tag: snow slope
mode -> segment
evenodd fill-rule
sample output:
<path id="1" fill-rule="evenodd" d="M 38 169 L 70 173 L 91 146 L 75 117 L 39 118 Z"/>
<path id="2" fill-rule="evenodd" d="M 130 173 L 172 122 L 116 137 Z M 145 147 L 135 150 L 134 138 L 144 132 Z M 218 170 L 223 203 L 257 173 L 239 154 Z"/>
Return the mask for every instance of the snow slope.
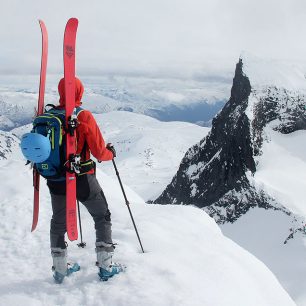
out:
<path id="1" fill-rule="evenodd" d="M 116 161 L 120 174 L 125 177 L 124 182 L 141 196 L 145 200 L 153 199 L 157 195 L 158 195 L 169 182 L 174 174 L 180 162 L 189 146 L 197 142 L 207 134 L 210 129 L 193 124 L 184 122 L 162 122 L 145 115 L 122 111 L 116 111 L 103 114 L 96 114 L 94 115 L 106 141 L 114 144 L 117 152 L 117 156 Z M 114 169 L 112 163 L 106 164 L 97 164 L 97 167 L 103 170 L 107 175 L 114 175 Z M 19 138 L 25 133 L 30 131 L 31 127 L 29 124 L 12 130 Z"/>
<path id="2" fill-rule="evenodd" d="M 271 270 L 298 305 L 306 306 L 306 298 L 305 290 L 306 282 L 306 264 L 305 260 L 306 248 L 306 238 L 300 231 L 304 227 L 306 216 L 306 199 L 305 195 L 306 187 L 306 131 L 302 130 L 287 134 L 282 134 L 271 129 L 271 125 L 265 128 L 265 139 L 262 149 L 262 155 L 257 158 L 257 172 L 250 179 L 258 190 L 263 190 L 270 195 L 279 203 L 296 215 L 289 216 L 279 211 L 270 211 L 257 208 L 252 210 L 233 224 L 226 224 L 221 226 L 223 233 L 249 251 L 266 264 Z M 296 233 L 285 245 L 284 242 L 291 232 L 290 228 Z"/>
<path id="3" fill-rule="evenodd" d="M 243 52 L 240 57 L 243 62 L 243 70 L 246 76 L 249 78 L 252 88 L 256 89 L 264 87 L 271 87 L 284 88 L 291 91 L 297 91 L 301 92 L 306 93 L 306 81 L 304 67 L 303 68 L 290 61 L 271 60 L 260 58 L 248 52 Z"/>
<path id="4" fill-rule="evenodd" d="M 249 78 L 252 89 L 248 102 L 247 116 L 252 124 L 256 118 L 256 109 L 263 105 L 269 109 L 269 103 L 274 103 L 276 107 L 267 115 L 269 123 L 264 125 L 260 138 L 262 138 L 262 144 L 259 155 L 255 156 L 256 170 L 254 176 L 248 175 L 249 180 L 258 191 L 263 191 L 275 199 L 277 203 L 288 209 L 288 215 L 280 211 L 274 211 L 255 208 L 239 219 L 233 224 L 225 224 L 220 227 L 225 234 L 265 263 L 272 271 L 297 304 L 301 306 L 306 306 L 306 296 L 305 292 L 306 280 L 306 266 L 305 262 L 306 246 L 306 238 L 303 233 L 306 217 L 306 146 L 305 142 L 306 132 L 302 125 L 298 129 L 294 122 L 305 122 L 306 112 L 301 111 L 305 106 L 306 80 L 302 70 L 291 63 L 278 62 L 260 59 L 248 54 L 242 55 L 244 73 Z M 287 126 L 294 127 L 286 130 L 287 134 L 281 134 L 281 127 Z M 293 231 L 293 238 L 284 243 Z M 258 135 L 253 131 L 255 140 Z"/>
<path id="5" fill-rule="evenodd" d="M 146 253 L 141 253 L 117 182 L 114 177 L 107 176 L 99 170 L 97 174 L 106 194 L 112 213 L 114 240 L 119 244 L 116 250 L 115 260 L 128 266 L 126 272 L 104 283 L 99 282 L 96 273 L 94 247 L 94 229 L 90 216 L 82 208 L 84 239 L 87 243 L 86 249 L 78 249 L 75 243 L 69 243 L 69 257 L 71 261 L 78 261 L 82 267 L 81 271 L 69 278 L 60 286 L 54 284 L 51 275 L 51 260 L 49 246 L 49 224 L 51 213 L 49 197 L 45 185 L 42 183 L 40 220 L 36 232 L 30 233 L 32 206 L 31 170 L 24 168 L 24 161 L 16 153 L 8 160 L 2 160 L 0 164 L 0 175 L 6 179 L 1 182 L 0 231 L 1 256 L 0 301 L 1 305 L 115 305 L 172 305 L 249 306 L 294 305 L 294 303 L 278 282 L 273 274 L 256 258 L 228 239 L 224 237 L 215 222 L 202 211 L 196 208 L 183 206 L 170 206 L 146 205 L 140 197 L 126 187 L 127 194 L 143 243 Z"/>
<path id="6" fill-rule="evenodd" d="M 254 255 L 268 266 L 278 279 L 283 286 L 298 305 L 302 306 L 306 306 L 306 295 L 305 291 L 306 283 L 306 263 L 305 259 L 306 247 L 306 238 L 299 231 L 294 234 L 294 239 L 289 239 L 285 245 L 284 242 L 290 233 L 289 228 L 296 229 L 296 226 L 301 225 L 296 220 L 280 211 L 267 210 L 260 208 L 253 208 L 245 215 L 240 218 L 233 224 L 228 223 L 221 225 L 222 232 Z"/>
<path id="7" fill-rule="evenodd" d="M 138 193 L 144 200 L 154 199 L 171 180 L 177 169 L 187 149 L 193 144 L 205 137 L 210 129 L 185 122 L 162 122 L 150 117 L 138 114 L 123 111 L 121 112 L 113 112 L 105 114 L 97 114 L 95 117 L 102 130 L 103 135 L 107 141 L 113 143 L 117 151 L 117 157 L 116 161 L 119 171 L 125 178 L 125 183 Z M 113 175 L 114 171 L 112 164 L 106 165 L 99 165 L 103 171 L 109 175 Z"/>
<path id="8" fill-rule="evenodd" d="M 302 130 L 289 134 L 283 134 L 274 131 L 268 127 L 265 130 L 265 134 L 266 140 L 263 144 L 263 153 L 258 159 L 258 166 L 254 178 L 255 182 L 259 188 L 266 190 L 268 194 L 272 195 L 278 202 L 294 213 L 306 217 L 306 199 L 305 195 L 306 187 L 306 145 L 305 141 L 306 137 L 306 131 Z"/>

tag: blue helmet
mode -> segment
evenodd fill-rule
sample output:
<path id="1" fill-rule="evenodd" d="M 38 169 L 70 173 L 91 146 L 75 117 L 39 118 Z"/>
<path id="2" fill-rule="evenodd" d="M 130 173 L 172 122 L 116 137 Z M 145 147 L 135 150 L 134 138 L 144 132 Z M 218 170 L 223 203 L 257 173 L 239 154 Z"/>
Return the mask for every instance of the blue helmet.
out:
<path id="1" fill-rule="evenodd" d="M 39 163 L 43 162 L 48 159 L 49 155 L 50 157 L 51 147 L 50 140 L 46 137 L 40 134 L 36 133 L 27 133 L 22 136 L 22 137 L 20 146 L 23 154 L 27 160 L 28 160 L 35 163 Z"/>

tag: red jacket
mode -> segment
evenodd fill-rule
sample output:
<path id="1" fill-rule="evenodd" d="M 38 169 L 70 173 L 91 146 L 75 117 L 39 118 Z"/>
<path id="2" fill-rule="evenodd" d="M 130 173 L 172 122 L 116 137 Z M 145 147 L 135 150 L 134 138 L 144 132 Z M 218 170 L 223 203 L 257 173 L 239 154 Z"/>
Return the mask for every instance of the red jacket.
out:
<path id="1" fill-rule="evenodd" d="M 81 161 L 85 161 L 89 159 L 91 154 L 99 161 L 107 161 L 113 159 L 113 155 L 111 151 L 106 148 L 104 139 L 98 126 L 91 112 L 87 110 L 82 110 L 78 116 L 78 126 L 76 130 L 77 138 L 77 154 L 81 154 Z M 84 90 L 84 88 L 80 80 L 77 77 L 75 80 L 75 91 L 76 107 L 81 106 L 82 103 L 81 100 Z M 58 90 L 60 97 L 60 106 L 63 107 L 65 106 L 65 91 L 64 78 L 62 78 L 58 85 Z M 92 173 L 93 171 L 88 172 Z"/>

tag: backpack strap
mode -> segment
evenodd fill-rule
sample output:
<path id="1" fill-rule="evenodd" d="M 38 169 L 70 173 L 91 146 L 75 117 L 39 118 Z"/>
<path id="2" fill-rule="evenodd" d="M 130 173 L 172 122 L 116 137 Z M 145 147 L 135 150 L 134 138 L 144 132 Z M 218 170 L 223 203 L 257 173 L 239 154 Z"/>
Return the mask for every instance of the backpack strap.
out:
<path id="1" fill-rule="evenodd" d="M 76 110 L 76 112 L 77 118 L 79 114 L 83 111 L 85 110 L 81 107 L 77 107 Z"/>
<path id="2" fill-rule="evenodd" d="M 85 141 L 84 145 L 80 154 L 82 160 L 85 160 L 85 161 L 81 162 L 80 168 L 80 172 L 78 175 L 78 176 L 83 175 L 87 173 L 91 170 L 94 169 L 95 172 L 96 166 L 96 165 L 94 161 L 90 159 L 88 160 L 86 160 L 86 153 L 88 146 L 87 142 Z M 81 112 L 86 111 L 81 107 L 77 107 L 76 110 L 76 112 L 77 118 Z"/>
<path id="3" fill-rule="evenodd" d="M 89 160 L 82 162 L 81 161 L 80 168 L 80 173 L 77 175 L 80 176 L 86 174 L 91 170 L 94 169 L 96 169 L 96 164 L 93 160 L 89 159 Z M 95 173 L 95 170 L 94 171 Z"/>
<path id="4" fill-rule="evenodd" d="M 51 109 L 55 109 L 57 107 L 53 104 L 47 104 L 47 106 L 46 104 L 44 108 L 45 112 L 47 112 Z M 47 110 L 47 107 L 49 107 L 51 108 Z"/>

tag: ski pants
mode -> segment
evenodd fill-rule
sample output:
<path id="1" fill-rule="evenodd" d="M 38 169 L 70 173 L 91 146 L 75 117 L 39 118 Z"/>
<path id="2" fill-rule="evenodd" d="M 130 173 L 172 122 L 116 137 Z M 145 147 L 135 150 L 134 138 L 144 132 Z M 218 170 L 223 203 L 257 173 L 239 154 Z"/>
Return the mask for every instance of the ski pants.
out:
<path id="1" fill-rule="evenodd" d="M 87 209 L 94 221 L 96 233 L 96 242 L 103 242 L 108 244 L 112 244 L 111 223 L 111 214 L 108 208 L 108 205 L 102 189 L 97 180 L 95 174 L 86 174 L 77 178 L 77 198 Z M 50 238 L 51 248 L 58 248 L 65 249 L 66 247 L 65 239 L 66 227 L 66 191 L 65 182 L 60 182 L 48 181 L 47 184 L 50 190 L 53 214 L 52 216 L 50 228 Z"/>

